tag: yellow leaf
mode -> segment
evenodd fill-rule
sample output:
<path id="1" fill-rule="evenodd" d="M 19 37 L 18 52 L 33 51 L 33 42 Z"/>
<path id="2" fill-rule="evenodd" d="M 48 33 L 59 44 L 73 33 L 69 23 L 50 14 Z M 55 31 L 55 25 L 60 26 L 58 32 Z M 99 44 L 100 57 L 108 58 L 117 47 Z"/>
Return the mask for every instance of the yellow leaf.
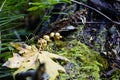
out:
<path id="1" fill-rule="evenodd" d="M 18 69 L 18 70 L 14 72 L 14 76 L 15 75 L 18 73 L 24 72 L 30 69 L 37 69 L 38 65 L 39 67 L 38 54 L 35 54 L 35 55 L 26 59 L 21 65 Z"/>
<path id="2" fill-rule="evenodd" d="M 64 57 L 54 54 L 50 53 L 46 51 L 41 51 L 41 55 L 40 53 L 39 56 L 40 63 L 44 63 L 45 64 L 46 74 L 47 72 L 50 76 L 50 80 L 55 80 L 56 78 L 59 74 L 59 72 L 57 71 L 65 72 L 65 69 L 60 65 L 52 60 L 51 58 L 56 58 L 56 59 L 60 58 L 60 59 L 68 61 L 68 59 Z"/>
<path id="3" fill-rule="evenodd" d="M 19 68 L 22 63 L 25 59 L 26 58 L 21 57 L 19 54 L 15 53 L 13 53 L 13 57 L 8 59 L 9 60 L 2 65 L 3 66 L 5 66 L 11 68 Z"/>
<path id="4" fill-rule="evenodd" d="M 39 51 L 36 47 L 35 45 L 30 46 L 24 43 L 12 43 L 12 47 L 13 46 L 17 49 L 19 50 L 19 54 L 13 54 L 13 57 L 12 58 L 8 58 L 10 59 L 4 64 L 2 65 L 10 68 L 19 68 L 14 72 L 13 76 L 14 75 L 15 78 L 15 75 L 22 72 L 26 72 L 28 70 L 33 69 L 37 69 L 40 64 L 40 63 L 44 63 L 45 65 L 45 73 L 49 74 L 50 75 L 50 79 L 48 80 L 55 80 L 58 75 L 59 75 L 59 71 L 64 72 L 65 72 L 64 66 L 63 68 L 59 63 L 57 63 L 51 59 L 54 59 L 59 60 L 59 59 L 64 61 L 66 62 L 70 61 L 66 58 L 52 53 L 50 53 L 46 51 Z M 19 55 L 20 53 L 21 55 L 21 56 Z"/>
<path id="5" fill-rule="evenodd" d="M 36 45 L 28 46 L 27 44 L 18 42 L 19 43 L 11 43 L 12 46 L 19 50 L 19 53 L 22 54 L 22 55 L 28 57 L 26 56 L 31 56 L 37 53 L 35 52 L 38 52 L 38 49 L 34 46 Z"/>
<path id="6" fill-rule="evenodd" d="M 67 61 L 69 61 L 66 57 L 60 56 L 56 54 L 51 53 L 46 51 L 41 51 L 41 53 L 43 53 L 47 55 L 48 56 L 53 59 L 53 58 L 62 60 Z"/>

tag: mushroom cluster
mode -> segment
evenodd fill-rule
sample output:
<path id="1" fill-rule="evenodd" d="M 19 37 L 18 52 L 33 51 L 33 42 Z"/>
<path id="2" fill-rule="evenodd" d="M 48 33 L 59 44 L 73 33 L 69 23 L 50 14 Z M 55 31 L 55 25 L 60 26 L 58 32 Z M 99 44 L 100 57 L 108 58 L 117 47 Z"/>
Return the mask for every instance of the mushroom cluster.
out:
<path id="1" fill-rule="evenodd" d="M 38 41 L 38 43 L 40 50 L 44 50 L 47 45 L 47 43 L 51 41 L 51 37 L 52 38 L 55 40 L 59 40 L 63 37 L 59 34 L 61 33 L 55 32 L 51 32 L 50 35 L 44 35 L 42 39 L 41 37 Z"/>

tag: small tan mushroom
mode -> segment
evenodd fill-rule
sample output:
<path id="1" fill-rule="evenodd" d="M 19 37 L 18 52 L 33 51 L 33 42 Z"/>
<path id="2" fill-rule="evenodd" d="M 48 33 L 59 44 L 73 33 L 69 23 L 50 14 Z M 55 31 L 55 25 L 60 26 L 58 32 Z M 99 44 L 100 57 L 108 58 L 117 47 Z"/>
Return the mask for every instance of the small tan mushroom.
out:
<path id="1" fill-rule="evenodd" d="M 44 35 L 43 37 L 46 41 L 50 41 L 50 37 L 48 35 Z"/>
<path id="2" fill-rule="evenodd" d="M 44 50 L 47 45 L 47 41 L 46 40 L 41 38 L 41 39 L 38 40 L 38 44 L 40 49 L 38 50 Z"/>
<path id="3" fill-rule="evenodd" d="M 55 34 L 55 38 L 56 37 L 60 36 L 60 33 L 56 32 Z"/>
<path id="4" fill-rule="evenodd" d="M 55 38 L 57 39 L 61 39 L 63 37 L 59 34 L 61 33 L 56 32 L 58 33 L 55 33 Z"/>
<path id="5" fill-rule="evenodd" d="M 51 31 L 50 36 L 52 39 L 55 35 L 55 33 L 53 32 L 52 33 Z"/>

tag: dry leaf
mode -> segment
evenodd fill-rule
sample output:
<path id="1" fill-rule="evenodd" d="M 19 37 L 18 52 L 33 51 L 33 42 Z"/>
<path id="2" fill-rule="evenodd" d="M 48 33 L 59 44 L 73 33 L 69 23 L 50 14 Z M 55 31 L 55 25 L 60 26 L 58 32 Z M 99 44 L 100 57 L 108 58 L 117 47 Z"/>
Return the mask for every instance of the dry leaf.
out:
<path id="1" fill-rule="evenodd" d="M 48 80 L 54 80 L 57 78 L 55 77 L 59 75 L 59 71 L 64 72 L 65 72 L 65 69 L 59 64 L 53 61 L 52 59 L 60 59 L 66 62 L 70 61 L 66 58 L 52 53 L 50 53 L 46 51 L 38 51 L 38 50 L 34 45 L 30 46 L 26 45 L 28 44 L 18 43 L 12 43 L 12 44 L 15 48 L 19 50 L 20 53 L 18 54 L 16 53 L 17 54 L 13 54 L 13 57 L 8 59 L 8 61 L 2 65 L 10 68 L 18 68 L 18 70 L 14 72 L 14 78 L 15 76 L 15 75 L 19 73 L 24 72 L 31 69 L 37 69 L 37 67 L 38 67 L 40 63 L 44 63 L 45 65 L 45 72 L 50 75 L 50 79 Z M 19 54 L 22 54 L 21 57 Z"/>
<path id="2" fill-rule="evenodd" d="M 18 69 L 18 70 L 14 72 L 14 76 L 18 73 L 24 72 L 30 69 L 37 69 L 38 65 L 39 67 L 38 54 L 35 54 L 35 55 L 26 59 L 21 65 Z"/>
<path id="3" fill-rule="evenodd" d="M 40 63 L 45 63 L 46 74 L 47 72 L 50 76 L 50 80 L 55 80 L 56 76 L 60 75 L 59 74 L 59 72 L 57 71 L 65 72 L 65 69 L 60 65 L 52 60 L 52 58 L 61 59 L 66 61 L 70 61 L 66 58 L 55 54 L 50 53 L 46 51 L 41 51 L 41 55 L 40 53 L 39 56 Z"/>
<path id="4" fill-rule="evenodd" d="M 22 54 L 24 56 L 28 56 L 28 57 L 33 55 L 37 53 L 35 52 L 38 52 L 38 49 L 34 46 L 36 45 L 28 46 L 27 44 L 18 42 L 19 43 L 11 43 L 12 46 L 19 50 L 19 54 Z"/>
<path id="5" fill-rule="evenodd" d="M 8 59 L 8 61 L 7 61 L 2 65 L 10 68 L 19 68 L 22 63 L 25 59 L 26 58 L 21 57 L 19 54 L 15 53 L 13 53 L 13 57 Z"/>

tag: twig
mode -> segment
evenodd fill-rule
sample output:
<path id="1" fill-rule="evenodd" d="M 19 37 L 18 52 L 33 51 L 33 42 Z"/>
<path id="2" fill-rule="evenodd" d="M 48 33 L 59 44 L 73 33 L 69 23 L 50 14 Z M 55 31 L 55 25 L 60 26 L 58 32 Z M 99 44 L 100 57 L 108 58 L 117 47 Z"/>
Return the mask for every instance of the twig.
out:
<path id="1" fill-rule="evenodd" d="M 109 17 L 98 10 L 92 7 L 81 2 L 79 2 L 75 0 L 70 0 L 74 3 L 77 3 L 78 4 L 86 7 L 95 11 L 103 16 L 109 20 L 113 23 L 119 25 L 120 25 L 120 22 L 115 21 L 113 20 Z"/>
<path id="2" fill-rule="evenodd" d="M 91 22 L 87 21 L 85 24 L 102 24 L 111 23 L 113 22 Z M 83 24 L 82 22 L 76 22 L 79 24 Z"/>

